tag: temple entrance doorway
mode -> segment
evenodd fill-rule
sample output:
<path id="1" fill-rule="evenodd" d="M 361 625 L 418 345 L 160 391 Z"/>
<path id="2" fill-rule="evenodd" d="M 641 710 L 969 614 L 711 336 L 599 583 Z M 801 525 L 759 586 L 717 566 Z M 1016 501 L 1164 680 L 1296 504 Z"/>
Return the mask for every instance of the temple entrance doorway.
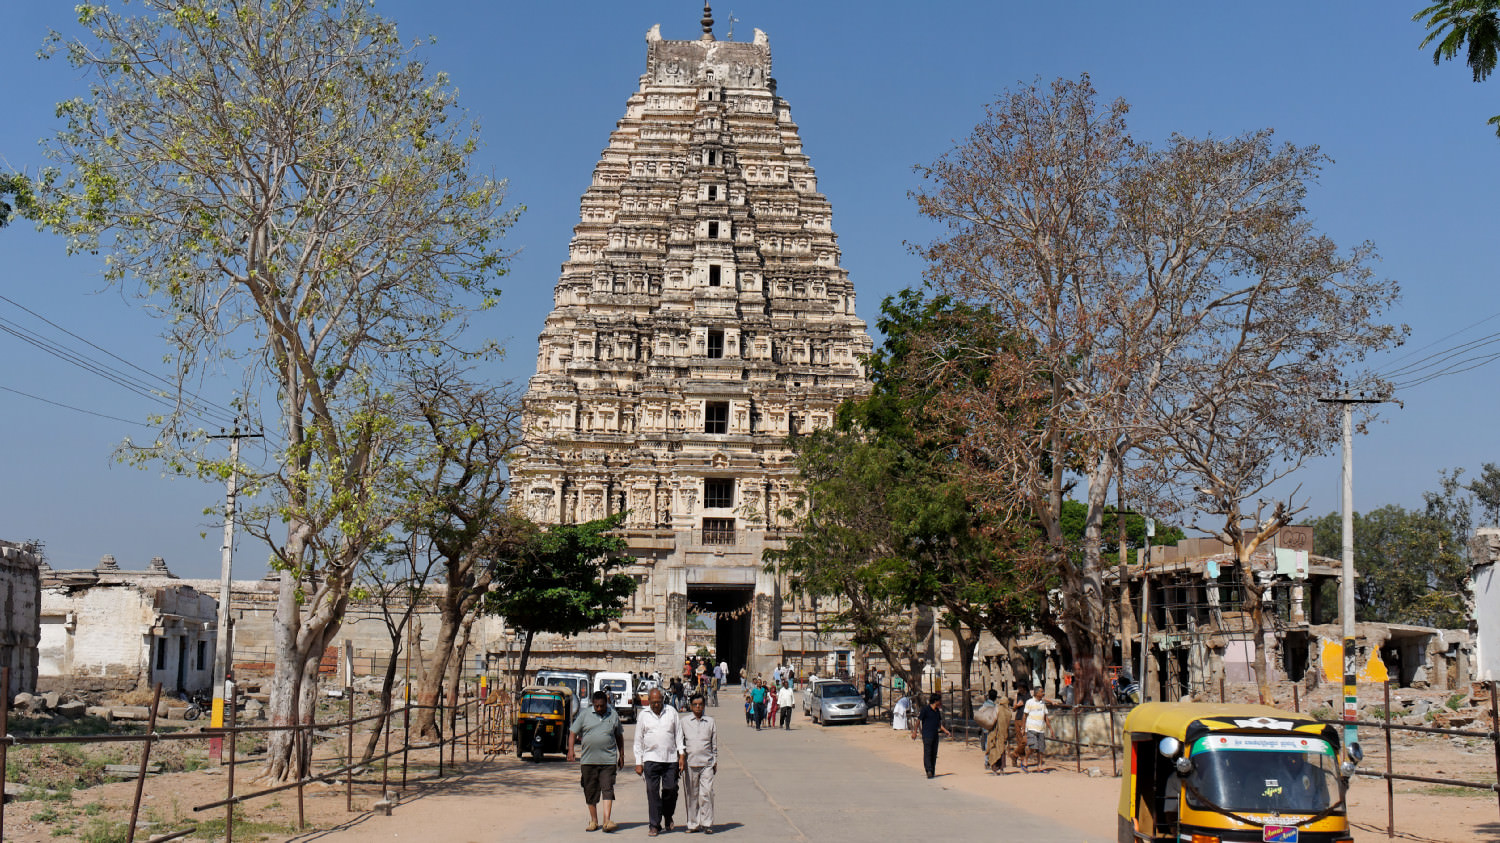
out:
<path id="1" fill-rule="evenodd" d="M 693 611 L 706 618 L 714 630 L 714 660 L 726 662 L 728 666 L 727 682 L 731 684 L 741 682 L 749 654 L 751 632 L 753 585 L 688 585 L 687 596 Z"/>

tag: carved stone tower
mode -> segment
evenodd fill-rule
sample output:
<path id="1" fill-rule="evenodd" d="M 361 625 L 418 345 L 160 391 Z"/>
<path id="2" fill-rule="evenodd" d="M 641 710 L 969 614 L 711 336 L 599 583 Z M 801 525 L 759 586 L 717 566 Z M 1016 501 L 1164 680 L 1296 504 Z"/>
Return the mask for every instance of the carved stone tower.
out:
<path id="1" fill-rule="evenodd" d="M 820 193 L 786 101 L 777 96 L 767 36 L 757 29 L 752 43 L 716 41 L 707 7 L 700 40 L 663 41 L 658 25 L 647 34 L 647 66 L 595 170 L 540 339 L 537 369 L 525 398 L 526 448 L 513 470 L 515 497 L 539 523 L 576 523 L 623 511 L 640 589 L 624 620 L 599 643 L 619 669 L 681 669 L 690 614 L 717 613 L 717 632 L 708 636 L 714 657 L 759 671 L 786 657 L 820 670 L 829 648 L 803 621 L 762 565 L 762 550 L 779 545 L 785 509 L 796 505 L 796 479 L 787 438 L 830 425 L 838 403 L 869 390 L 859 358 L 872 348 L 832 230 L 830 202 Z M 595 647 L 579 640 L 569 650 Z"/>

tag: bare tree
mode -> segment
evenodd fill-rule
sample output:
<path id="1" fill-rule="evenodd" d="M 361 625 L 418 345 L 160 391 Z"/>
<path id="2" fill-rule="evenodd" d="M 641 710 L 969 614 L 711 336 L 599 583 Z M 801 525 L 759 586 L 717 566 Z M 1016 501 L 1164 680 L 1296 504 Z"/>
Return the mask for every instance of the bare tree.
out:
<path id="1" fill-rule="evenodd" d="M 318 660 L 340 626 L 359 561 L 410 506 L 402 481 L 405 430 L 388 390 L 406 357 L 449 348 L 460 339 L 468 310 L 489 304 L 506 256 L 495 247 L 512 216 L 500 210 L 504 184 L 472 173 L 469 161 L 478 141 L 445 75 L 432 72 L 368 4 L 342 0 L 146 0 L 138 17 L 87 4 L 77 8 L 86 38 L 65 44 L 66 56 L 90 79 L 90 94 L 60 104 L 64 125 L 49 151 L 70 170 L 40 174 L 39 219 L 67 235 L 74 250 L 107 250 L 106 277 L 140 285 L 142 296 L 164 316 L 180 383 L 198 385 L 229 365 L 242 362 L 243 409 L 255 427 L 263 410 L 279 444 L 269 469 L 239 466 L 269 498 L 259 515 L 280 580 L 274 623 L 275 672 L 270 687 L 270 716 L 276 726 L 310 721 Z M 137 454 L 184 473 L 224 471 L 223 466 L 177 443 L 194 441 L 192 389 L 182 388 L 182 408 L 162 420 L 162 435 Z M 276 732 L 266 773 L 275 778 L 302 775 L 307 758 L 293 759 L 291 732 Z"/>
<path id="2" fill-rule="evenodd" d="M 1147 447 L 1178 425 L 1191 424 L 1211 401 L 1221 401 L 1255 375 L 1193 383 L 1192 374 L 1234 365 L 1236 320 L 1281 317 L 1325 291 L 1334 303 L 1308 319 L 1291 321 L 1277 353 L 1286 357 L 1340 355 L 1338 342 L 1371 333 L 1376 346 L 1394 334 L 1368 320 L 1396 295 L 1393 283 L 1375 280 L 1365 265 L 1370 247 L 1342 254 L 1307 221 L 1301 199 L 1325 159 L 1314 148 L 1274 147 L 1267 131 L 1225 140 L 1173 137 L 1158 149 L 1136 141 L 1126 131 L 1123 101 L 1100 107 L 1088 78 L 1019 89 L 993 104 L 970 136 L 921 173 L 931 186 L 915 195 L 922 213 L 948 225 L 948 236 L 926 247 L 929 279 L 942 289 L 992 311 L 1021 339 L 991 356 L 990 376 L 938 401 L 938 410 L 969 431 L 964 444 L 977 483 L 995 511 L 1033 513 L 1047 534 L 1062 581 L 1062 626 L 1067 631 L 1081 700 L 1101 699 L 1106 689 L 1104 662 L 1110 643 L 1103 594 L 1102 525 L 1110 490 L 1128 453 Z M 1072 476 L 1083 479 L 1086 510 L 1082 555 L 1065 553 L 1060 518 L 1065 491 Z M 1336 330 L 1322 321 L 1352 314 L 1365 316 Z M 1246 339 L 1274 336 L 1247 331 Z"/>
<path id="3" fill-rule="evenodd" d="M 421 497 L 425 504 L 421 515 L 407 525 L 430 541 L 430 550 L 438 559 L 444 586 L 431 594 L 440 618 L 432 662 L 426 666 L 415 697 L 421 707 L 413 724 L 419 735 L 430 736 L 434 731 L 435 706 L 444 683 L 454 696 L 462 658 L 458 644 L 466 639 L 484 595 L 495 579 L 495 561 L 518 551 L 532 531 L 527 523 L 512 516 L 504 496 L 507 485 L 507 461 L 521 441 L 519 396 L 507 387 L 479 387 L 446 370 L 436 369 L 419 374 L 411 384 L 409 400 L 417 406 L 433 451 Z"/>

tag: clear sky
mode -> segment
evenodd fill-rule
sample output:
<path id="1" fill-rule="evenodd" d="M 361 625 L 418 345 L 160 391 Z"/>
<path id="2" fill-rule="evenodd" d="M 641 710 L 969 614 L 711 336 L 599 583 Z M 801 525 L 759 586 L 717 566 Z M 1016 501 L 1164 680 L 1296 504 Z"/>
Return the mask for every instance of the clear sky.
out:
<path id="1" fill-rule="evenodd" d="M 1103 96 L 1130 101 L 1132 131 L 1140 139 L 1159 141 L 1174 133 L 1227 136 L 1271 126 L 1281 141 L 1319 145 L 1333 160 L 1307 201 L 1319 227 L 1343 246 L 1371 239 L 1384 257 L 1378 270 L 1400 282 L 1405 296 L 1395 318 L 1412 326 L 1412 341 L 1396 357 L 1432 343 L 1426 353 L 1499 331 L 1500 299 L 1495 292 L 1496 196 L 1500 196 L 1500 143 L 1483 121 L 1500 110 L 1500 79 L 1476 86 L 1461 65 L 1434 66 L 1410 17 L 1424 3 L 1282 0 L 1258 3 L 983 2 L 937 4 L 749 1 L 735 6 L 734 40 L 750 40 L 756 27 L 769 34 L 776 76 L 835 214 L 833 223 L 866 320 L 873 324 L 881 298 L 920 281 L 922 266 L 904 244 L 934 237 L 906 195 L 917 184 L 911 166 L 937 158 L 980 119 L 982 106 L 1016 84 L 1087 72 Z M 527 207 L 508 239 L 517 253 L 500 308 L 479 317 L 475 327 L 505 342 L 510 357 L 493 371 L 496 379 L 524 380 L 534 372 L 535 345 L 590 173 L 645 64 L 644 32 L 658 22 L 666 39 L 695 39 L 702 5 L 681 0 L 551 3 L 377 0 L 407 38 L 437 36 L 425 53 L 431 67 L 451 72 L 465 106 L 484 126 L 480 165 L 510 180 L 510 199 Z M 221 533 L 204 509 L 222 506 L 223 488 L 117 464 L 111 455 L 123 437 L 149 435 L 146 400 L 0 332 L 0 540 L 41 539 L 54 567 L 92 567 L 104 553 L 137 570 L 158 554 L 181 576 L 216 576 Z M 1494 461 L 1500 397 L 1494 365 L 1415 386 L 1356 447 L 1356 509 L 1395 503 L 1415 507 L 1442 469 Z M 98 257 L 65 255 L 61 242 L 22 223 L 0 232 L 0 294 L 144 369 L 159 371 L 167 348 L 139 302 L 101 284 Z M 70 32 L 72 2 L 6 3 L 0 33 L 0 166 L 34 172 L 43 163 L 37 141 L 55 130 L 54 104 L 86 89 L 65 62 L 33 57 L 49 28 Z M 1310 518 L 1338 508 L 1339 467 L 1337 455 L 1311 463 L 1298 477 Z M 0 325 L 82 345 L 2 300 Z M 236 577 L 264 574 L 266 550 L 243 538 L 237 548 Z M 202 387 L 226 396 L 239 379 L 227 370 Z M 731 8 L 718 3 L 716 33 L 726 39 Z M 19 392 L 111 417 L 103 418 L 24 397 Z"/>

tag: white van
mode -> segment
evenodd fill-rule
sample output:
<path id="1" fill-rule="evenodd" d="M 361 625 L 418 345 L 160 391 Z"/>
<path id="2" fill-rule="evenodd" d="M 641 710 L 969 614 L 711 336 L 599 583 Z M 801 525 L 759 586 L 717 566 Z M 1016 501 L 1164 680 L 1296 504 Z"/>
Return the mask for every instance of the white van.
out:
<path id="1" fill-rule="evenodd" d="M 635 722 L 637 711 L 636 698 L 632 687 L 633 675 L 629 673 L 600 671 L 593 676 L 593 688 L 595 692 L 602 690 L 609 694 L 610 700 L 622 722 Z"/>
<path id="2" fill-rule="evenodd" d="M 572 692 L 571 710 L 567 714 L 570 723 L 592 692 L 592 684 L 589 673 L 585 671 L 544 668 L 537 671 L 533 684 L 541 686 L 564 687 Z"/>

